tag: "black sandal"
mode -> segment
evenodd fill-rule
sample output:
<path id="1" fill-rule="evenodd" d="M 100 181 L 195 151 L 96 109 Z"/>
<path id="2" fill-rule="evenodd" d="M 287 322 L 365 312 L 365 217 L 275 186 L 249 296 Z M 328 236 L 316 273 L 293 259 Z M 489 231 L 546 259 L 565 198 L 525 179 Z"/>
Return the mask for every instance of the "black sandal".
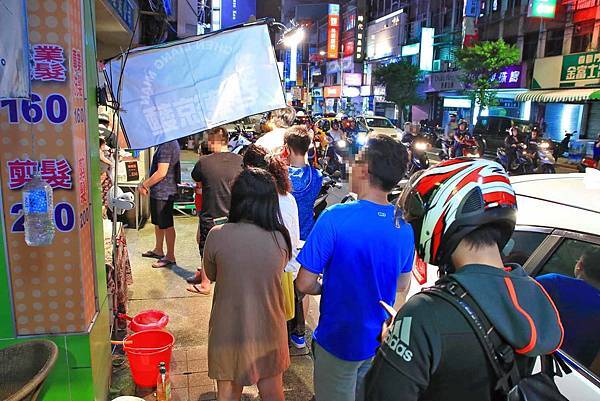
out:
<path id="1" fill-rule="evenodd" d="M 143 253 L 142 252 L 142 257 L 149 258 L 160 259 L 164 258 L 164 255 L 161 255 L 157 254 L 152 250 L 150 250 Z"/>
<path id="2" fill-rule="evenodd" d="M 152 267 L 155 268 L 165 268 L 177 265 L 175 261 L 168 260 L 163 258 L 152 264 Z"/>

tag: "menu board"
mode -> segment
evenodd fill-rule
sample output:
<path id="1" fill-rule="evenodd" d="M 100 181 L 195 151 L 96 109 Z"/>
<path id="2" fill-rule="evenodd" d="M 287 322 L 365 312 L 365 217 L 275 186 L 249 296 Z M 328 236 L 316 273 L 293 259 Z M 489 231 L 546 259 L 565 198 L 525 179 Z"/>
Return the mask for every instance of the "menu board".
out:
<path id="1" fill-rule="evenodd" d="M 137 161 L 128 161 L 126 162 L 125 163 L 126 174 L 127 180 L 128 182 L 133 181 L 138 181 L 140 178 L 139 172 L 138 163 Z"/>

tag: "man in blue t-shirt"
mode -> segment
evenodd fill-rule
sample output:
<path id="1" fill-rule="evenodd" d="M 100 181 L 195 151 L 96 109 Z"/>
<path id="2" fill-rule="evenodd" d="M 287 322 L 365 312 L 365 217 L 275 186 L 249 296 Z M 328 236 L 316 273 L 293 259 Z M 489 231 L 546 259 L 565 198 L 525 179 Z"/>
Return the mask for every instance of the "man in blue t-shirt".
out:
<path id="1" fill-rule="evenodd" d="M 297 259 L 302 266 L 295 284 L 303 294 L 321 295 L 319 323 L 314 333 L 314 381 L 316 401 L 362 401 L 364 397 L 364 378 L 379 345 L 378 337 L 388 316 L 379 301 L 398 307 L 403 304 L 409 287 L 414 255 L 414 240 L 411 226 L 400 219 L 395 220 L 394 206 L 388 203 L 387 195 L 405 174 L 408 158 L 407 150 L 399 141 L 387 135 L 372 135 L 351 167 L 350 181 L 351 191 L 358 194 L 358 201 L 329 207 L 320 216 Z M 323 274 L 322 285 L 318 279 Z"/>
<path id="2" fill-rule="evenodd" d="M 153 249 L 142 254 L 143 257 L 160 259 L 151 266 L 155 268 L 169 267 L 176 264 L 175 253 L 175 246 L 176 234 L 174 226 L 173 211 L 175 198 L 178 192 L 178 184 L 181 180 L 180 159 L 180 149 L 177 139 L 158 145 L 153 157 L 150 172 L 150 177 L 140 184 L 139 189 L 141 195 L 150 195 L 150 209 L 152 222 L 155 227 L 155 245 Z M 163 250 L 163 245 L 166 241 L 166 254 Z"/>
<path id="3" fill-rule="evenodd" d="M 564 329 L 564 337 L 562 349 L 589 369 L 594 370 L 596 374 L 600 374 L 600 249 L 595 249 L 585 253 L 578 261 L 574 270 L 575 278 L 560 274 L 552 273 L 537 277 L 538 282 L 546 289 L 558 309 Z"/>
<path id="4" fill-rule="evenodd" d="M 292 185 L 292 193 L 298 206 L 300 231 L 300 239 L 305 241 L 313 227 L 314 223 L 314 205 L 322 186 L 322 173 L 315 168 L 307 164 L 307 160 L 306 156 L 310 146 L 311 140 L 308 130 L 303 126 L 296 125 L 287 129 L 284 138 L 287 156 L 289 177 Z"/>
<path id="5" fill-rule="evenodd" d="M 311 141 L 310 135 L 305 126 L 297 125 L 287 129 L 284 136 L 285 150 L 287 156 L 289 177 L 292 185 L 292 193 L 298 206 L 300 237 L 302 241 L 306 240 L 314 225 L 314 205 L 322 186 L 322 173 L 315 168 L 307 164 L 307 154 Z M 295 317 L 288 322 L 288 330 L 290 334 L 290 343 L 299 350 L 305 348 L 305 318 L 303 306 L 303 295 L 296 290 Z"/>

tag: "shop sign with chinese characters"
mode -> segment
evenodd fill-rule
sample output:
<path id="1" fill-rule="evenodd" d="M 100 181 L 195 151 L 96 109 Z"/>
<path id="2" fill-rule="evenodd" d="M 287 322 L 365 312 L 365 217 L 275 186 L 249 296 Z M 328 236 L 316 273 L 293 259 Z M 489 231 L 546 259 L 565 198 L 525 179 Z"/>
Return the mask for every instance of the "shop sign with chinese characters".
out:
<path id="1" fill-rule="evenodd" d="M 88 165 L 89 158 L 85 92 L 85 69 L 81 1 L 65 0 L 52 7 L 42 0 L 27 0 L 29 26 L 31 95 L 27 98 L 9 98 L 0 100 L 0 121 L 2 148 L 0 155 L 0 170 L 3 200 L 3 212 L 9 274 L 12 289 L 16 332 L 18 336 L 86 332 L 97 309 L 95 292 L 90 200 Z M 54 203 L 53 215 L 56 234 L 52 246 L 34 248 L 28 247 L 24 240 L 25 229 L 22 200 L 22 190 L 36 172 L 52 187 Z"/>
<path id="2" fill-rule="evenodd" d="M 365 15 L 359 14 L 357 16 L 357 20 L 355 42 L 356 44 L 354 50 L 354 58 L 356 62 L 361 62 L 364 60 L 364 56 L 366 45 L 366 32 L 365 34 L 366 20 Z"/>
<path id="3" fill-rule="evenodd" d="M 589 53 L 577 54 L 564 56 L 561 71 L 561 84 L 577 81 L 598 81 L 600 78 L 600 52 L 591 52 Z"/>
<path id="4" fill-rule="evenodd" d="M 339 46 L 340 24 L 340 17 L 339 12 L 340 8 L 339 4 L 329 4 L 328 9 L 328 18 L 327 41 L 327 59 L 336 59 L 339 57 L 338 50 Z"/>
<path id="5" fill-rule="evenodd" d="M 586 53 L 579 53 L 562 56 L 558 56 L 536 59 L 534 69 L 532 84 L 532 89 L 561 88 L 600 86 L 600 52 L 588 52 Z"/>
<path id="6" fill-rule="evenodd" d="M 524 82 L 523 80 L 526 74 L 524 72 L 524 66 L 520 64 L 521 65 L 514 65 L 502 68 L 499 72 L 492 74 L 489 81 L 495 82 L 498 89 L 506 89 L 519 88 L 523 87 Z"/>

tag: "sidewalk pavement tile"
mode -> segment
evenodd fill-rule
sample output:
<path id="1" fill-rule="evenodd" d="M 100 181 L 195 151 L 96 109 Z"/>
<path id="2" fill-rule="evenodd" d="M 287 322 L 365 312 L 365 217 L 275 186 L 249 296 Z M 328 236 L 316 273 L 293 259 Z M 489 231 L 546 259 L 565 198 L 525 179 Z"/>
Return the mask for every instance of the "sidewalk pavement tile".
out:
<path id="1" fill-rule="evenodd" d="M 174 348 L 172 354 L 172 362 L 185 361 L 187 360 L 187 350 L 184 348 Z"/>
<path id="2" fill-rule="evenodd" d="M 217 396 L 214 384 L 207 386 L 189 387 L 189 401 L 211 401 L 216 400 Z"/>
<path id="3" fill-rule="evenodd" d="M 208 347 L 209 346 L 206 345 L 202 346 L 194 346 L 188 347 L 186 348 L 187 352 L 187 358 L 188 362 L 190 360 L 205 359 L 208 357 Z"/>
<path id="4" fill-rule="evenodd" d="M 188 389 L 186 388 L 182 388 L 178 389 L 172 389 L 172 401 L 189 401 Z"/>
<path id="5" fill-rule="evenodd" d="M 173 361 L 170 366 L 170 373 L 173 375 L 179 374 L 183 374 L 188 372 L 187 367 L 187 362 L 186 360 L 180 361 Z"/>
<path id="6" fill-rule="evenodd" d="M 192 360 L 188 359 L 188 371 L 193 373 L 198 372 L 207 372 L 208 370 L 208 360 L 206 359 L 196 359 Z M 189 359 L 189 354 L 188 357 Z"/>
<path id="7" fill-rule="evenodd" d="M 172 388 L 176 389 L 183 388 L 188 388 L 188 375 L 182 374 L 175 374 L 171 376 L 171 382 Z"/>
<path id="8" fill-rule="evenodd" d="M 208 377 L 207 373 L 205 372 L 201 372 L 203 373 L 192 373 L 188 375 L 189 385 L 189 387 L 198 387 L 214 385 L 214 381 Z"/>

